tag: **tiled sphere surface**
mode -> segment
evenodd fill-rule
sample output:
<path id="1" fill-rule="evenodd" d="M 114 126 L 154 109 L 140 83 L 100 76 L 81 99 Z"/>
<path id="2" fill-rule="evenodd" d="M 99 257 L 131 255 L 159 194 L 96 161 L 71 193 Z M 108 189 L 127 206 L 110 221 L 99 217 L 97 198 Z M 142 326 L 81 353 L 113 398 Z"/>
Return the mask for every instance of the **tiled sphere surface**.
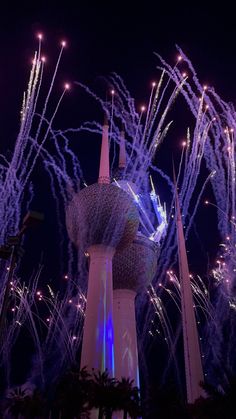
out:
<path id="1" fill-rule="evenodd" d="M 134 201 L 131 196 L 120 188 L 112 184 L 100 184 L 96 183 L 85 188 L 78 193 L 74 195 L 67 208 L 66 213 L 66 223 L 69 236 L 73 243 L 78 247 L 85 250 L 92 245 L 101 244 L 110 246 L 121 249 L 126 247 L 135 238 L 139 223 L 139 215 Z"/>

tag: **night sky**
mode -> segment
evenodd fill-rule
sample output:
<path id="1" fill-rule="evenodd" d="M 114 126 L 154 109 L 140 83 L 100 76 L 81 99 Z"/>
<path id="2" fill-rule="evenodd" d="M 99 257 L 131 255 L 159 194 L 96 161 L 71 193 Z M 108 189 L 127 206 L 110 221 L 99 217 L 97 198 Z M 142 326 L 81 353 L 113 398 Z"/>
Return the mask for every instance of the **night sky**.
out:
<path id="1" fill-rule="evenodd" d="M 27 85 L 32 56 L 37 47 L 36 33 L 40 32 L 44 33 L 43 50 L 47 59 L 46 72 L 52 75 L 62 38 L 69 44 L 64 53 L 55 87 L 60 95 L 65 81 L 71 82 L 72 86 L 70 93 L 66 96 L 55 122 L 56 128 L 64 128 L 70 126 L 79 126 L 78 122 L 89 117 L 89 108 L 81 102 L 79 88 L 72 83 L 78 81 L 93 86 L 100 76 L 106 76 L 113 70 L 121 76 L 139 106 L 147 101 L 150 91 L 150 84 L 158 75 L 156 67 L 159 63 L 153 52 L 157 52 L 172 65 L 176 62 L 177 52 L 175 48 L 176 43 L 181 47 L 192 62 L 201 82 L 213 86 L 223 99 L 236 103 L 235 77 L 236 71 L 236 48 L 234 23 L 235 15 L 230 7 L 224 2 L 225 8 L 220 4 L 211 5 L 204 2 L 165 2 L 105 2 L 87 1 L 75 2 L 65 1 L 63 6 L 53 2 L 22 2 L 15 6 L 11 4 L 1 6 L 0 17 L 1 53 L 0 80 L 0 128 L 0 152 L 4 152 L 13 146 L 19 127 L 19 115 L 23 92 Z M 186 130 L 187 123 L 183 116 L 183 126 Z M 172 141 L 171 149 L 174 153 L 175 145 Z M 176 145 L 176 152 L 179 153 L 179 145 Z M 198 247 L 203 246 L 198 242 Z M 177 114 L 181 117 L 181 112 Z"/>
<path id="2" fill-rule="evenodd" d="M 33 53 L 37 46 L 36 34 L 39 30 L 44 33 L 44 49 L 47 60 L 48 73 L 53 68 L 61 39 L 66 39 L 68 43 L 60 69 L 57 85 L 59 90 L 64 80 L 78 80 L 90 85 L 95 82 L 97 76 L 104 76 L 115 70 L 121 76 L 137 102 L 137 106 L 147 100 L 150 89 L 150 82 L 156 78 L 156 66 L 159 62 L 152 52 L 157 51 L 171 64 L 175 64 L 176 56 L 175 44 L 179 45 L 191 60 L 201 81 L 214 86 L 216 90 L 223 98 L 235 102 L 234 87 L 236 68 L 236 51 L 234 27 L 234 14 L 226 2 L 223 9 L 221 3 L 212 5 L 211 2 L 135 2 L 98 2 L 94 1 L 73 3 L 68 1 L 63 5 L 52 2 L 21 2 L 18 6 L 6 5 L 2 6 L 0 19 L 1 51 L 0 85 L 1 97 L 1 129 L 4 145 L 13 139 L 17 125 L 17 113 L 20 107 L 22 95 L 28 79 L 29 64 Z M 76 122 L 80 105 L 78 87 L 74 87 L 64 108 L 69 107 Z M 65 122 L 73 123 L 72 119 Z"/>

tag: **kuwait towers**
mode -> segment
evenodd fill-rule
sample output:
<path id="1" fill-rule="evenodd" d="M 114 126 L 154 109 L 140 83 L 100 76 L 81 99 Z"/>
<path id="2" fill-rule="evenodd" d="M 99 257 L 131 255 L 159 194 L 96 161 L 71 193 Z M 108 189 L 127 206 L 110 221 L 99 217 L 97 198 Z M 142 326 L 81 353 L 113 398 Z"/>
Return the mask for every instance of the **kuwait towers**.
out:
<path id="1" fill-rule="evenodd" d="M 68 234 L 75 245 L 89 254 L 89 268 L 87 298 L 81 358 L 81 368 L 87 366 L 90 371 L 94 368 L 103 371 L 107 369 L 110 375 L 114 377 L 114 346 L 112 268 L 112 260 L 116 249 L 123 249 L 131 243 L 136 235 L 139 223 L 138 211 L 131 196 L 120 188 L 110 183 L 108 125 L 105 120 L 103 128 L 99 175 L 98 182 L 83 189 L 73 197 L 67 208 L 66 219 Z"/>

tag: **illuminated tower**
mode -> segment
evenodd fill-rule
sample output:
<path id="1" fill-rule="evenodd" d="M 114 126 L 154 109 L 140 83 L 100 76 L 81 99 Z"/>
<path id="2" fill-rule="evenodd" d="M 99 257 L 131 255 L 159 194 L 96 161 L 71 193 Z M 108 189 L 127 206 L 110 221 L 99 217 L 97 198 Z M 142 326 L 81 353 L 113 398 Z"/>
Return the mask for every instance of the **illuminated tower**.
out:
<path id="1" fill-rule="evenodd" d="M 177 190 L 176 192 L 176 202 L 177 224 L 178 255 L 179 263 L 179 267 L 181 298 L 182 326 L 183 325 L 184 350 L 185 372 L 186 377 L 187 397 L 188 403 L 192 404 L 200 397 L 204 397 L 204 392 L 200 384 L 204 380 L 198 334 L 194 309 L 193 297 L 192 292 L 185 243 L 182 221 L 178 197 Z"/>
<path id="2" fill-rule="evenodd" d="M 135 311 L 135 299 L 137 292 L 149 284 L 153 278 L 156 270 L 157 260 L 157 245 L 140 233 L 137 233 L 135 240 L 127 247 L 123 250 L 116 252 L 113 261 L 113 303 L 114 325 L 115 361 L 115 377 L 120 380 L 123 376 L 134 380 L 134 385 L 139 386 L 139 371 Z M 115 178 L 118 185 L 123 189 L 130 193 L 134 199 L 136 192 L 136 185 L 127 179 L 126 166 L 126 155 L 124 131 L 122 129 L 120 137 L 119 167 L 115 172 Z"/>
<path id="3" fill-rule="evenodd" d="M 139 386 L 139 372 L 135 312 L 135 299 L 137 291 L 149 285 L 155 274 L 157 263 L 157 245 L 152 241 L 147 238 L 140 233 L 138 233 L 134 241 L 128 247 L 121 251 L 116 251 L 113 262 L 113 302 L 114 324 L 115 360 L 115 375 L 118 380 L 122 377 L 126 377 L 134 380 L 134 385 Z"/>
<path id="4" fill-rule="evenodd" d="M 108 124 L 105 120 L 103 129 L 101 153 L 98 183 L 86 187 L 74 196 L 68 206 L 66 216 L 67 227 L 69 236 L 76 246 L 89 253 L 89 271 L 87 297 L 81 359 L 81 368 L 87 366 L 89 370 L 93 368 L 103 371 L 107 369 L 111 376 L 114 376 L 114 350 L 112 294 L 112 259 L 116 248 L 124 248 L 134 239 L 138 226 L 138 212 L 132 199 L 125 191 L 110 183 L 109 158 Z"/>

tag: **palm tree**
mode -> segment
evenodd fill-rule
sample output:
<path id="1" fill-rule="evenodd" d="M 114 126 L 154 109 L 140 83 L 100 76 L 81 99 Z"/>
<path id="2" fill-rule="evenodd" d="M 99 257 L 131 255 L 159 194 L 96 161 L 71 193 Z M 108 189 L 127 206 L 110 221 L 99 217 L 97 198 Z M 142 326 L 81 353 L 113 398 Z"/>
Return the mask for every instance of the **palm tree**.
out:
<path id="1" fill-rule="evenodd" d="M 25 419 L 31 419 L 35 418 L 42 417 L 44 413 L 45 403 L 45 401 L 42 396 L 39 390 L 35 389 L 32 394 L 26 396 L 24 400 L 24 415 Z"/>
<path id="2" fill-rule="evenodd" d="M 128 415 L 128 414 L 133 418 L 139 417 L 141 414 L 139 390 L 136 386 L 132 386 L 134 381 L 129 378 L 122 377 L 120 381 L 117 384 L 117 394 L 119 402 L 120 410 L 121 408 L 124 412 L 123 419 L 127 419 Z"/>
<path id="3" fill-rule="evenodd" d="M 148 390 L 147 398 L 144 403 L 145 413 L 145 418 L 148 419 L 156 418 L 161 419 L 189 419 L 191 417 L 187 411 L 187 408 L 180 395 L 176 387 L 174 382 L 168 382 L 163 385 L 155 384 L 153 383 Z"/>
<path id="4" fill-rule="evenodd" d="M 20 386 L 19 386 L 14 389 L 10 390 L 6 398 L 6 412 L 7 414 L 11 414 L 13 417 L 17 419 L 20 415 L 24 415 L 25 411 L 25 400 L 28 395 L 28 393 L 27 389 Z"/>
<path id="5" fill-rule="evenodd" d="M 117 398 L 116 383 L 117 383 L 115 379 L 110 377 L 107 370 L 103 372 L 98 371 L 98 372 L 93 371 L 93 378 L 91 382 L 90 407 L 94 407 L 99 409 L 98 419 L 102 419 L 104 415 L 108 419 L 112 418 L 112 412 L 117 409 Z"/>
<path id="6" fill-rule="evenodd" d="M 207 397 L 198 399 L 194 404 L 189 406 L 189 411 L 192 418 L 197 419 L 219 419 L 224 418 L 231 419 L 235 419 L 236 405 L 236 377 L 229 372 L 227 375 L 227 384 L 224 390 L 222 388 L 218 389 L 208 383 L 201 384 L 207 395 Z"/>
<path id="7" fill-rule="evenodd" d="M 89 417 L 88 402 L 89 393 L 90 389 L 90 375 L 85 368 L 79 370 L 77 366 L 74 366 L 64 374 L 59 381 L 56 387 L 54 405 L 55 410 L 61 415 L 61 418 L 69 419 L 80 418 L 85 418 Z"/>

